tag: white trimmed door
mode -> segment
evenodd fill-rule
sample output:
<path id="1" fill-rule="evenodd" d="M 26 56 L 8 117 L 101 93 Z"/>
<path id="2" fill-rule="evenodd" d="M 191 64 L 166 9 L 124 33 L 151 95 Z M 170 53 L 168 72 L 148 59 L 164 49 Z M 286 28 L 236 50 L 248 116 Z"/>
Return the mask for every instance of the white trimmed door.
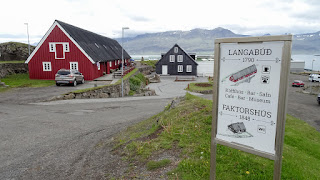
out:
<path id="1" fill-rule="evenodd" d="M 167 75 L 168 73 L 168 66 L 166 65 L 162 65 L 162 75 Z"/>

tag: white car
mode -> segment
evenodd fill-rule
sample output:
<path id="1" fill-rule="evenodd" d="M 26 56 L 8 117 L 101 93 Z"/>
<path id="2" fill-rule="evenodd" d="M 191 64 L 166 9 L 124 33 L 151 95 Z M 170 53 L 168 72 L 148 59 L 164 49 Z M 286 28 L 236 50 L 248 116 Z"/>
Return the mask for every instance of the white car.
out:
<path id="1" fill-rule="evenodd" d="M 56 73 L 55 77 L 56 85 L 59 86 L 61 85 L 59 84 L 73 84 L 71 85 L 75 86 L 79 83 L 83 84 L 85 82 L 84 77 L 80 72 L 76 70 L 65 69 L 61 69 Z"/>
<path id="2" fill-rule="evenodd" d="M 320 75 L 318 74 L 310 74 L 309 77 L 309 81 L 314 82 L 318 81 L 319 83 L 320 81 Z"/>

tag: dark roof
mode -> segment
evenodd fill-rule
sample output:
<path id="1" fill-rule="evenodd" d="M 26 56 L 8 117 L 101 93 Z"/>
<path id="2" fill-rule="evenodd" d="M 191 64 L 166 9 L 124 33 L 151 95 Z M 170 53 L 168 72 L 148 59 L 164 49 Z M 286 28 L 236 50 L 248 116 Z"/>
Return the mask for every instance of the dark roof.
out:
<path id="1" fill-rule="evenodd" d="M 95 33 L 85 30 L 69 24 L 56 20 L 56 22 L 60 24 L 65 31 L 71 36 L 88 55 L 96 62 L 102 62 L 122 59 L 122 48 L 120 44 L 115 40 Z M 131 58 L 129 54 L 124 50 L 124 59 L 127 59 Z"/>

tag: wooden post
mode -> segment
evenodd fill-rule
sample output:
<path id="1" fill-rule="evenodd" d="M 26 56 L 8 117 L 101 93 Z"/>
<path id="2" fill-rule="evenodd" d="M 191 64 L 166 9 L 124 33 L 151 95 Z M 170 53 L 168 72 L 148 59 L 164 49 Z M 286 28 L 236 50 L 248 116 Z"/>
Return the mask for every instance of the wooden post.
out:
<path id="1" fill-rule="evenodd" d="M 218 103 L 218 92 L 219 84 L 220 64 L 219 58 L 220 60 L 220 43 L 215 43 L 215 47 L 214 58 L 215 59 L 214 64 L 214 71 L 213 84 L 216 86 L 213 86 L 213 109 L 212 114 L 213 122 L 212 120 L 211 140 L 211 152 L 210 167 L 211 165 L 210 172 L 210 178 L 211 180 L 215 180 L 216 178 L 216 162 L 217 148 L 217 144 L 215 140 L 217 131 Z"/>
<path id="2" fill-rule="evenodd" d="M 285 130 L 286 110 L 287 102 L 286 100 L 288 95 L 287 91 L 288 87 L 288 78 L 290 69 L 291 53 L 291 41 L 285 41 L 284 44 L 282 61 L 281 72 L 282 75 L 280 81 L 280 88 L 278 105 L 277 128 L 276 133 L 277 131 L 276 138 L 275 146 L 276 150 L 275 153 L 274 170 L 274 174 L 273 179 L 276 180 L 280 180 L 281 178 L 282 158 L 283 150 L 284 136 Z"/>

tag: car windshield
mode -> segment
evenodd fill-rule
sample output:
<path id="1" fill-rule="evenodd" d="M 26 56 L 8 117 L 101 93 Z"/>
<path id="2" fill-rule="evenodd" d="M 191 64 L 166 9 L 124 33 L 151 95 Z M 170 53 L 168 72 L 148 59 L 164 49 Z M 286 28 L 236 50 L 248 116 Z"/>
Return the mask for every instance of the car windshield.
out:
<path id="1" fill-rule="evenodd" d="M 300 83 L 300 81 L 294 81 L 294 83 Z"/>
<path id="2" fill-rule="evenodd" d="M 58 71 L 58 73 L 56 74 L 63 75 L 69 75 L 70 73 L 70 71 Z"/>

